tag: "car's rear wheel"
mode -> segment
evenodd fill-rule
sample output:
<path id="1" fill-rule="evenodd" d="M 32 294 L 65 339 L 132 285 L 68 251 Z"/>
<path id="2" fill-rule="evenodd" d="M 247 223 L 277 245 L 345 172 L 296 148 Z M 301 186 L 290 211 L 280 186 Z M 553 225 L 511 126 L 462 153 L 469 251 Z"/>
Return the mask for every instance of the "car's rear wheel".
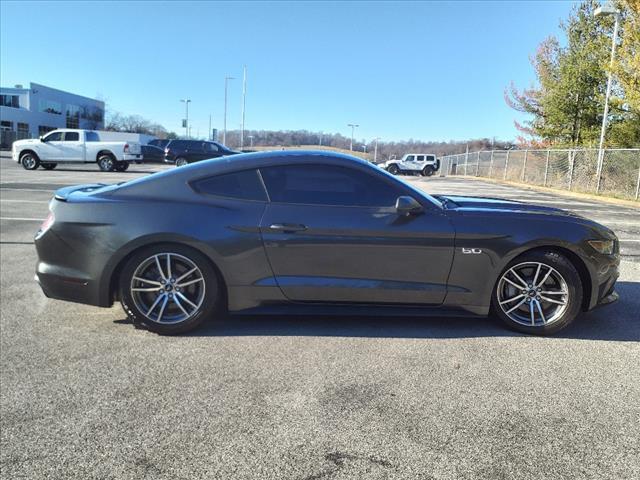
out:
<path id="1" fill-rule="evenodd" d="M 432 176 L 434 172 L 434 170 L 432 166 L 427 166 L 423 168 L 422 172 L 421 172 L 423 176 Z"/>
<path id="2" fill-rule="evenodd" d="M 115 170 L 119 172 L 123 172 L 127 170 L 129 167 L 129 162 L 119 161 L 115 163 L 114 168 Z"/>
<path id="3" fill-rule="evenodd" d="M 519 257 L 506 267 L 496 284 L 492 297 L 492 310 L 510 328 L 530 334 L 547 335 L 555 333 L 567 327 L 577 316 L 581 310 L 583 291 L 580 276 L 573 264 L 565 256 L 553 251 L 533 251 Z"/>
<path id="4" fill-rule="evenodd" d="M 52 170 L 57 167 L 57 163 L 42 163 L 41 166 L 46 170 Z"/>
<path id="5" fill-rule="evenodd" d="M 200 253 L 190 248 L 180 245 L 166 244 L 147 248 L 135 254 L 128 260 L 121 273 L 119 283 L 121 304 L 129 317 L 134 323 L 161 334 L 177 334 L 193 330 L 212 317 L 221 304 L 220 284 L 216 273 L 209 260 Z"/>
<path id="6" fill-rule="evenodd" d="M 101 171 L 108 172 L 110 172 L 114 170 L 115 165 L 115 161 L 113 157 L 111 155 L 107 154 L 102 154 L 98 159 L 98 165 Z"/>
<path id="7" fill-rule="evenodd" d="M 387 169 L 388 172 L 394 175 L 396 175 L 399 173 L 399 169 L 396 164 L 391 164 Z"/>
<path id="8" fill-rule="evenodd" d="M 188 162 L 185 158 L 181 157 L 176 160 L 175 165 L 178 167 L 183 166 L 188 164 Z"/>
<path id="9" fill-rule="evenodd" d="M 24 154 L 20 158 L 20 162 L 24 169 L 29 170 L 36 170 L 40 164 L 39 158 L 34 154 L 29 152 Z"/>

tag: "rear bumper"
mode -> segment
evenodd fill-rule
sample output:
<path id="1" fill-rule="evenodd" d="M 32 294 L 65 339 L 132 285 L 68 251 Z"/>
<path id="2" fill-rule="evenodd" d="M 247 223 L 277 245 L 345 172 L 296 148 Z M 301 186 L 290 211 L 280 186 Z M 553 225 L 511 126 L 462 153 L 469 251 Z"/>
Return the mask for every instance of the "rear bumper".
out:
<path id="1" fill-rule="evenodd" d="M 142 154 L 123 154 L 123 157 L 122 161 L 137 161 L 142 160 L 143 157 Z"/>
<path id="2" fill-rule="evenodd" d="M 101 304 L 100 299 L 95 284 L 88 279 L 76 276 L 67 276 L 68 272 L 60 271 L 56 272 L 54 268 L 41 262 L 38 262 L 34 279 L 38 283 L 46 297 L 49 298 L 98 306 L 109 306 Z"/>
<path id="3" fill-rule="evenodd" d="M 35 239 L 35 246 L 39 257 L 36 265 L 35 280 L 40 286 L 44 294 L 49 298 L 104 307 L 111 306 L 110 299 L 101 287 L 100 276 L 105 267 L 105 258 L 99 250 L 78 248 L 87 241 L 83 238 L 73 238 L 73 231 L 67 240 L 63 240 L 51 229 Z"/>

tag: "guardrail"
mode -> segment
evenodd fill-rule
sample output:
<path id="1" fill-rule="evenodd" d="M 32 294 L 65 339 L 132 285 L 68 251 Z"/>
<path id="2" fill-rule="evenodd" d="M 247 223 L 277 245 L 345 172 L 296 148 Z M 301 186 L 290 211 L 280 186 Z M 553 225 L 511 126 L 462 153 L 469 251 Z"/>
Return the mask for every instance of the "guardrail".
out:
<path id="1" fill-rule="evenodd" d="M 601 169 L 598 168 L 598 149 L 552 149 L 540 150 L 529 149 L 525 150 L 504 150 L 482 151 L 446 156 L 442 157 L 441 175 L 459 175 L 492 178 L 585 193 L 591 193 L 638 201 L 640 190 L 640 149 L 607 149 L 603 151 Z"/>

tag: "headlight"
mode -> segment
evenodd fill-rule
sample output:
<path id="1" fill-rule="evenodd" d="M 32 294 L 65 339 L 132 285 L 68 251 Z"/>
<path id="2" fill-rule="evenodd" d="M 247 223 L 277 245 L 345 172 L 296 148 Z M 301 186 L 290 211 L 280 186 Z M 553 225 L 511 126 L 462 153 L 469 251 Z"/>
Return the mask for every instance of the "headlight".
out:
<path id="1" fill-rule="evenodd" d="M 588 240 L 589 245 L 593 248 L 599 253 L 609 255 L 613 254 L 615 246 L 615 240 Z"/>

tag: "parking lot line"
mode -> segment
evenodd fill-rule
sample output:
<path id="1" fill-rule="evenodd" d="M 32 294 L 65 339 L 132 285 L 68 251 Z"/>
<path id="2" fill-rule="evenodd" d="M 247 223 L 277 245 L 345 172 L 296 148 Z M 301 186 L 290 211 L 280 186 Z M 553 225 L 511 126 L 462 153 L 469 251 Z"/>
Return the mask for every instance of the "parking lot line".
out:
<path id="1" fill-rule="evenodd" d="M 42 218 L 38 218 L 18 217 L 0 217 L 0 220 L 5 220 L 24 221 L 33 221 L 42 222 L 43 220 Z"/>

